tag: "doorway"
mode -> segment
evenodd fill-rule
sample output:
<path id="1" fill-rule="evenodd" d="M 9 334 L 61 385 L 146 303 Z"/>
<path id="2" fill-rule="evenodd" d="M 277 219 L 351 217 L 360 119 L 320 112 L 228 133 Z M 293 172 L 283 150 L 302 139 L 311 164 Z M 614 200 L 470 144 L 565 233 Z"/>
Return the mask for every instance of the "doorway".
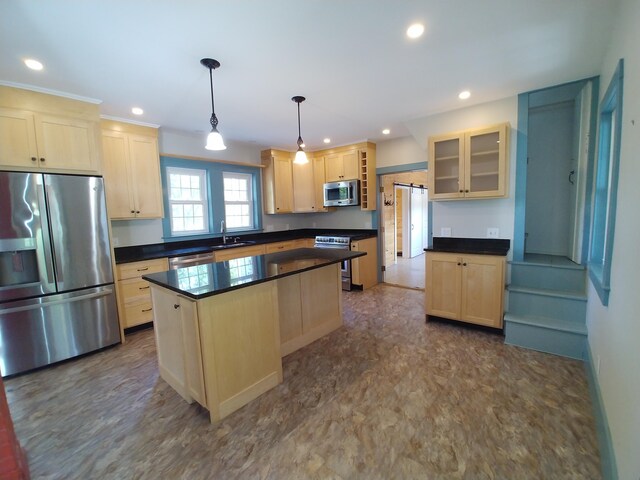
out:
<path id="1" fill-rule="evenodd" d="M 380 176 L 380 185 L 382 185 L 382 195 L 381 223 L 383 227 L 383 243 L 382 247 L 383 257 L 383 282 L 408 288 L 419 289 L 424 289 L 425 279 L 425 270 L 424 249 L 428 243 L 429 222 L 428 207 L 428 198 L 426 170 L 419 170 L 406 172 L 388 174 Z"/>
<path id="2" fill-rule="evenodd" d="M 523 208 L 521 212 L 516 207 L 516 219 L 514 245 L 514 260 L 553 258 L 559 257 L 577 264 L 583 263 L 586 259 L 586 244 L 584 240 L 588 202 L 586 196 L 586 186 L 589 181 L 589 160 L 592 154 L 593 104 L 595 106 L 593 78 L 522 95 L 520 115 L 526 115 L 526 146 L 522 155 L 519 148 L 518 162 L 522 167 L 525 189 L 516 192 L 516 197 L 524 197 Z M 518 231 L 523 232 L 519 238 Z"/>

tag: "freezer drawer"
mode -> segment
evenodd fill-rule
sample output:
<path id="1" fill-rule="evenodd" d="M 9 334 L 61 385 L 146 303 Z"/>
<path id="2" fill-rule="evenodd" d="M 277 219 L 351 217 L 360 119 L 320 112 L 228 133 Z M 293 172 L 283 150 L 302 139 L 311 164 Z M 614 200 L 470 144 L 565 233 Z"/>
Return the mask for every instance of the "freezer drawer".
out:
<path id="1" fill-rule="evenodd" d="M 120 342 L 120 336 L 116 303 L 113 284 L 74 292 L 0 304 L 0 369 L 3 376 L 15 374 L 63 360 Z"/>

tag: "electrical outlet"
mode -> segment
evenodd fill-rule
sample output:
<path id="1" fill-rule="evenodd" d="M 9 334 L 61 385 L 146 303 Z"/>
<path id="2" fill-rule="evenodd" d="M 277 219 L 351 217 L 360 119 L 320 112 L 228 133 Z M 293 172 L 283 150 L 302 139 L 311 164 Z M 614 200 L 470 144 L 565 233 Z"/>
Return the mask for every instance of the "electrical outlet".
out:
<path id="1" fill-rule="evenodd" d="M 441 237 L 451 237 L 452 231 L 450 227 L 441 227 Z"/>
<path id="2" fill-rule="evenodd" d="M 495 227 L 489 227 L 491 228 L 487 228 L 487 238 L 499 238 L 499 228 Z"/>

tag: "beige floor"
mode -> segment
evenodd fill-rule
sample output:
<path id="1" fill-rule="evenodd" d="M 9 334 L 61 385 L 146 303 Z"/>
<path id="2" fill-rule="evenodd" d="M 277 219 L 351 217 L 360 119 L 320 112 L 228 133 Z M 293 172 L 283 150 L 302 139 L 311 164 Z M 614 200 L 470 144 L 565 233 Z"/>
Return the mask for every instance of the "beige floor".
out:
<path id="1" fill-rule="evenodd" d="M 423 292 L 381 285 L 364 292 L 346 292 L 344 298 L 345 327 L 283 359 L 284 382 L 214 426 L 210 424 L 205 409 L 185 402 L 158 376 L 152 330 L 131 334 L 128 344 L 6 381 L 6 389 L 17 434 L 28 455 L 33 479 L 231 479 L 235 478 L 312 479 L 600 479 L 596 435 L 582 362 L 504 345 L 502 335 L 450 323 L 423 320 Z"/>
<path id="2" fill-rule="evenodd" d="M 389 284 L 412 288 L 425 289 L 425 254 L 420 255 L 412 258 L 397 257 L 397 264 L 386 266 L 386 270 L 384 274 L 384 282 Z"/>

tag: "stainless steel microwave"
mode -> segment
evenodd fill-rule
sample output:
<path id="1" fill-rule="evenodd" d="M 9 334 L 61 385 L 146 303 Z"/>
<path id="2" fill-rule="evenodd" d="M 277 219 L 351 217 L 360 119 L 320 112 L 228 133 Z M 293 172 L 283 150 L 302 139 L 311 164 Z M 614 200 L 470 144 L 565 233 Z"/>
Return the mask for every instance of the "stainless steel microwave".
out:
<path id="1" fill-rule="evenodd" d="M 346 206 L 359 205 L 359 180 L 348 180 L 346 181 L 326 183 L 324 185 L 324 206 L 330 207 L 339 206 Z"/>

